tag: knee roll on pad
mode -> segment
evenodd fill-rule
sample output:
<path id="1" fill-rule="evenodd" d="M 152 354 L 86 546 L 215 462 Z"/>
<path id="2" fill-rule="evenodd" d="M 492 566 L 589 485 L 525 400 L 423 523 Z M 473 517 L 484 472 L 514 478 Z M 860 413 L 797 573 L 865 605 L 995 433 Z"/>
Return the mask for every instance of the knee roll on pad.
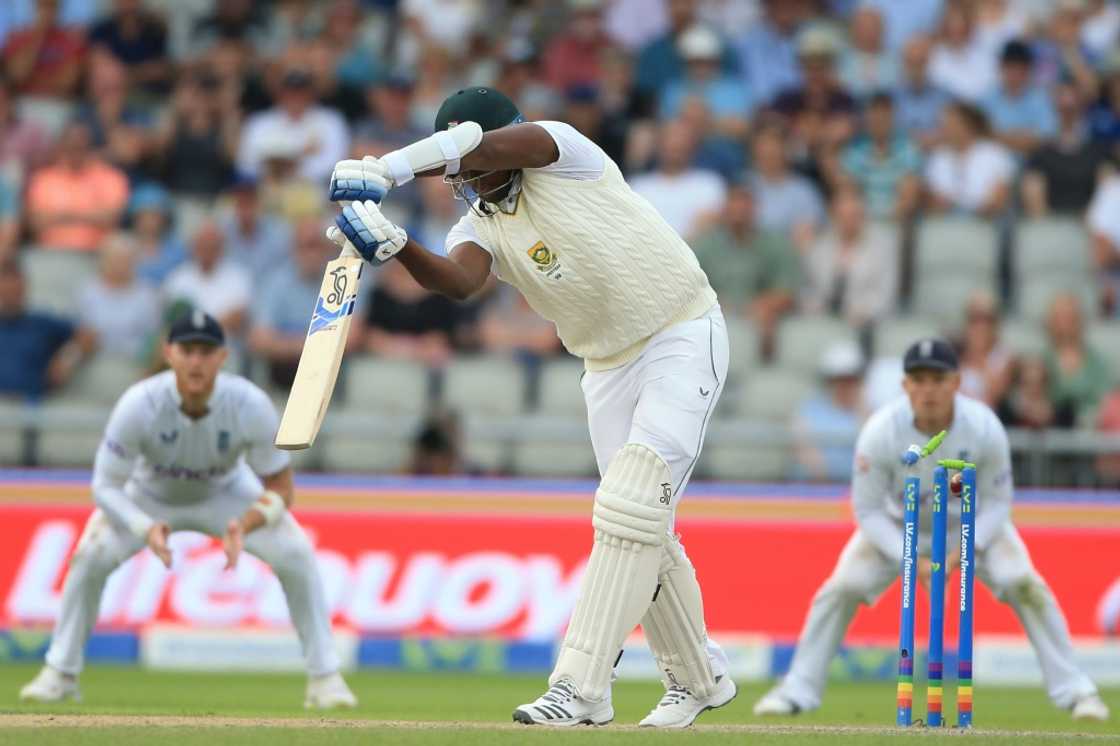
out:
<path id="1" fill-rule="evenodd" d="M 667 528 L 671 517 L 672 480 L 670 470 L 663 459 L 645 445 L 631 443 L 623 447 L 611 462 L 597 492 L 593 514 L 594 542 L 581 585 L 580 593 L 551 680 L 552 684 L 563 677 L 571 680 L 580 696 L 591 701 L 601 700 L 606 695 L 613 667 L 626 637 L 637 625 L 649 607 L 656 589 Z"/>
<path id="2" fill-rule="evenodd" d="M 716 685 L 707 648 L 707 634 L 704 620 L 702 598 L 694 567 L 676 537 L 668 537 L 663 549 L 658 591 L 654 600 L 642 621 L 642 626 L 648 643 L 656 659 L 665 684 L 684 686 L 701 698 L 709 696 L 714 690 Z"/>

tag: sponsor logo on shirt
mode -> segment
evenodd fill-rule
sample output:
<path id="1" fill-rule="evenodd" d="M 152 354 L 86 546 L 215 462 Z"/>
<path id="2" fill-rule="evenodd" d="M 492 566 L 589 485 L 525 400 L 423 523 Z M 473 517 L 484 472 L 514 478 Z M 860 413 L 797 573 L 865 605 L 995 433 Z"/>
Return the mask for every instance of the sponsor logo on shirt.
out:
<path id="1" fill-rule="evenodd" d="M 204 469 L 193 469 L 176 465 L 153 464 L 152 469 L 156 476 L 161 478 L 200 481 L 213 479 L 229 472 L 231 467 L 215 466 Z"/>
<path id="2" fill-rule="evenodd" d="M 174 430 L 166 433 L 160 431 L 159 435 L 161 442 L 165 445 L 171 445 L 177 440 L 178 434 L 178 430 Z"/>

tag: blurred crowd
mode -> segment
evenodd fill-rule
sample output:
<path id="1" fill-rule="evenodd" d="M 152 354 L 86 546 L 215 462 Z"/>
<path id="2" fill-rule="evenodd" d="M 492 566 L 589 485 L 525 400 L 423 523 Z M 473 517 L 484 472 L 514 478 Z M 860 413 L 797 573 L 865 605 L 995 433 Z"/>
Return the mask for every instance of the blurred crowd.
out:
<path id="1" fill-rule="evenodd" d="M 494 85 L 515 99 L 527 119 L 565 120 L 596 141 L 693 247 L 728 313 L 748 320 L 758 332 L 761 359 L 775 356 L 775 329 L 791 314 L 821 314 L 843 319 L 862 336 L 909 310 L 914 283 L 913 226 L 937 215 L 980 217 L 1003 230 L 1018 221 L 1056 216 L 1077 222 L 1091 238 L 1089 287 L 1046 299 L 1046 348 L 1041 356 L 1017 356 L 1001 341 L 1000 318 L 1018 312 L 1008 257 L 997 288 L 969 298 L 958 335 L 967 392 L 990 403 L 1009 425 L 1033 428 L 1090 427 L 1120 433 L 1120 390 L 1106 356 L 1087 341 L 1085 328 L 1120 311 L 1120 178 L 1112 173 L 1120 152 L 1120 4 L 1106 0 L 5 0 L 0 14 L 0 345 L 16 350 L 0 359 L 0 394 L 36 399 L 60 385 L 93 353 L 151 360 L 163 319 L 185 301 L 219 316 L 258 379 L 282 389 L 290 382 L 331 245 L 321 236 L 336 208 L 324 201 L 326 181 L 336 160 L 386 152 L 428 134 L 442 98 L 468 84 Z M 458 353 L 497 352 L 530 362 L 561 353 L 555 333 L 508 287 L 496 285 L 465 306 L 429 294 L 392 262 L 367 281 L 349 351 L 442 365 Z M 843 478 L 851 459 L 813 445 L 813 433 L 857 428 L 872 400 L 866 381 L 871 351 L 868 345 L 822 350 L 818 390 L 796 413 L 803 477 Z M 447 231 L 464 210 L 440 179 L 421 179 L 391 194 L 385 210 L 428 248 L 441 251 Z M 27 269 L 43 253 L 73 255 L 73 314 L 65 319 L 36 309 Z"/>

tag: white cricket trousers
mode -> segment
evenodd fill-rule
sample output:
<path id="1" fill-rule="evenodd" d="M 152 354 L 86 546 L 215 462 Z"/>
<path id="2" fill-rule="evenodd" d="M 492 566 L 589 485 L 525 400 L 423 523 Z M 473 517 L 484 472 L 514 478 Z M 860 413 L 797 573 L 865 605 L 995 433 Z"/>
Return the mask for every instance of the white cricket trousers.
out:
<path id="1" fill-rule="evenodd" d="M 117 567 L 146 546 L 146 542 L 113 523 L 98 508 L 88 519 L 74 554 L 63 586 L 60 615 L 56 623 L 46 661 L 48 665 L 66 674 L 77 675 L 83 667 L 85 646 L 96 619 L 106 579 Z M 245 536 L 244 549 L 271 566 L 285 593 L 290 615 L 302 645 L 309 675 L 316 677 L 339 671 L 339 661 L 333 643 L 329 616 L 322 582 L 317 569 L 312 545 L 292 515 L 286 512 L 281 521 L 271 526 L 263 526 Z M 247 466 L 242 466 L 230 485 L 221 493 L 192 504 L 176 505 L 158 502 L 147 497 L 131 482 L 126 485 L 126 493 L 154 520 L 168 522 L 172 532 L 190 530 L 221 538 L 229 519 L 241 516 L 264 490 L 261 481 Z"/>
<path id="2" fill-rule="evenodd" d="M 1074 662 L 1072 645 L 1064 616 L 1051 590 L 1032 564 L 1027 548 L 1013 525 L 1008 522 L 987 548 L 976 556 L 977 575 L 999 600 L 1010 605 L 1018 617 L 1038 657 L 1049 697 L 1059 708 L 1070 708 L 1078 698 L 1097 692 L 1096 687 Z M 899 564 L 885 556 L 857 529 L 843 550 L 832 574 L 817 591 L 798 641 L 790 671 L 780 688 L 783 694 L 804 709 L 814 709 L 820 705 L 831 659 L 836 654 L 851 621 L 860 603 L 873 604 L 900 574 Z"/>
<path id="3" fill-rule="evenodd" d="M 699 457 L 707 427 L 723 388 L 729 360 L 729 348 L 725 322 L 721 309 L 717 306 L 699 318 L 676 324 L 654 335 L 637 358 L 624 366 L 604 371 L 588 371 L 580 378 L 588 413 L 589 431 L 600 475 L 605 474 L 612 458 L 626 443 L 637 443 L 647 446 L 661 457 L 669 467 L 673 481 L 673 514 Z M 723 676 L 727 670 L 727 658 L 721 647 L 709 639 L 707 646 L 714 676 Z M 695 573 L 683 572 L 680 576 L 695 580 Z M 673 541 L 677 541 L 671 521 L 669 531 Z"/>

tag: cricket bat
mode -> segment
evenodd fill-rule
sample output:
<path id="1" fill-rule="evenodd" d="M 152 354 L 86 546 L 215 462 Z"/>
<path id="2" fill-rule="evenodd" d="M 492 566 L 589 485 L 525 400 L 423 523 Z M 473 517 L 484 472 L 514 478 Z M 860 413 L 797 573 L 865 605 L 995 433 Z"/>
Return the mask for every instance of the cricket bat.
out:
<path id="1" fill-rule="evenodd" d="M 355 307 L 361 272 L 364 261 L 348 242 L 339 257 L 328 263 L 289 395 L 275 440 L 276 447 L 287 450 L 302 450 L 312 445 L 320 428 L 335 386 Z"/>

